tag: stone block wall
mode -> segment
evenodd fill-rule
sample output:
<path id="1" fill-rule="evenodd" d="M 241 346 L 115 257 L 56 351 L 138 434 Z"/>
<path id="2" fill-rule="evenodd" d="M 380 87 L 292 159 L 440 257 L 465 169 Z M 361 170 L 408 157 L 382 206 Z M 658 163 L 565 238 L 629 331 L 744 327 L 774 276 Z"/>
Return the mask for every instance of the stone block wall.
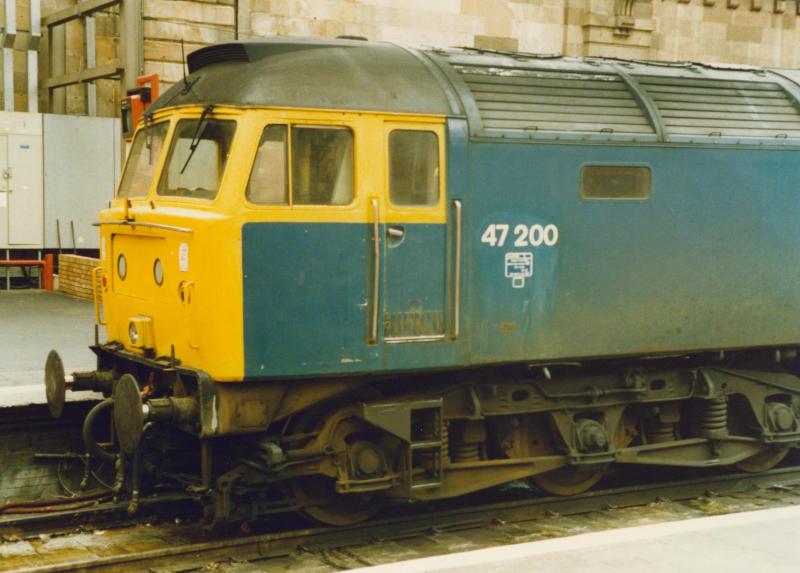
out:
<path id="1" fill-rule="evenodd" d="M 187 54 L 205 45 L 232 40 L 236 37 L 236 21 L 235 0 L 143 0 L 143 31 L 144 41 L 143 46 L 144 70 L 146 74 L 158 73 L 161 81 L 167 86 L 180 80 L 183 74 L 181 39 L 183 40 L 183 51 Z"/>
<path id="2" fill-rule="evenodd" d="M 414 46 L 466 46 L 486 49 L 572 55 L 793 67 L 800 67 L 800 1 L 796 0 L 142 0 L 142 73 L 158 72 L 166 86 L 179 80 L 183 72 L 180 39 L 187 53 L 211 43 L 270 35 L 295 35 L 329 37 L 350 35 Z M 121 26 L 119 8 L 113 7 L 97 15 L 97 64 L 117 56 Z M 85 68 L 82 24 L 74 21 L 66 26 L 67 41 L 66 70 Z M 97 82 L 97 115 L 116 115 L 122 90 L 118 81 L 108 80 Z M 84 85 L 66 88 L 62 112 L 86 113 Z M 24 52 L 19 52 L 15 67 L 18 109 L 26 109 Z M 42 0 L 42 16 L 70 5 L 79 0 Z M 39 75 L 45 78 L 50 70 L 47 37 L 42 38 Z M 26 29 L 27 0 L 0 0 L 17 2 L 18 28 Z M 55 108 L 40 92 L 40 108 L 47 111 Z"/>

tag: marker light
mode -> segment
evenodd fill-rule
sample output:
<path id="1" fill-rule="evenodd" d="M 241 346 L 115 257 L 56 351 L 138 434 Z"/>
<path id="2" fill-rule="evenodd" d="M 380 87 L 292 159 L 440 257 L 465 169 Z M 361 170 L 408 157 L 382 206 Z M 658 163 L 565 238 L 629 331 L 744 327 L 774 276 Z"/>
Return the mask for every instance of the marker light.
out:
<path id="1" fill-rule="evenodd" d="M 117 261 L 117 268 L 118 274 L 121 280 L 125 280 L 127 273 L 127 262 L 124 254 L 120 254 Z"/>
<path id="2" fill-rule="evenodd" d="M 163 285 L 164 276 L 163 265 L 160 259 L 156 259 L 154 263 L 153 270 L 153 274 L 154 280 L 158 286 Z"/>
<path id="3" fill-rule="evenodd" d="M 129 337 L 133 345 L 137 345 L 139 337 L 137 326 L 134 322 L 129 322 Z"/>

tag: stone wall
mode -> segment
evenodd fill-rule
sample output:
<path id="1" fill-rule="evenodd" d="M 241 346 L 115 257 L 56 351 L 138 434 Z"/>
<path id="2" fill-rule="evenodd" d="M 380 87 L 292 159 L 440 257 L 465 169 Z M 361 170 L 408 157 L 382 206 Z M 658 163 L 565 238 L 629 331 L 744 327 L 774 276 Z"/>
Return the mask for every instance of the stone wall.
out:
<path id="1" fill-rule="evenodd" d="M 408 0 L 239 0 L 239 28 L 241 37 L 281 34 L 331 37 L 342 34 L 364 36 L 370 39 L 391 41 L 409 45 L 456 46 L 589 56 L 734 63 L 773 66 L 797 67 L 800 56 L 799 6 L 797 1 L 774 0 Z"/>
<path id="2" fill-rule="evenodd" d="M 460 46 L 569 55 L 729 63 L 790 67 L 800 67 L 800 3 L 794 0 L 244 0 L 142 0 L 142 73 L 158 72 L 167 85 L 179 80 L 183 72 L 180 39 L 184 40 L 186 53 L 210 43 L 269 35 L 297 35 L 331 37 L 349 35 L 416 46 Z M 120 26 L 119 8 L 112 8 L 97 16 L 97 64 L 117 56 Z M 73 86 L 53 103 L 40 93 L 41 109 L 85 114 L 85 86 Z M 74 22 L 67 25 L 66 71 L 85 67 L 82 23 Z M 115 115 L 121 90 L 118 81 L 98 82 L 98 115 Z M 20 52 L 15 65 L 19 95 L 15 99 L 18 109 L 26 109 L 24 52 Z M 73 4 L 78 0 L 42 0 L 42 15 Z M 41 45 L 40 76 L 45 77 L 50 71 L 47 36 Z M 18 28 L 26 26 L 27 0 L 17 0 Z"/>
<path id="3" fill-rule="evenodd" d="M 143 0 L 144 36 L 143 54 L 145 74 L 158 73 L 161 81 L 167 86 L 181 79 L 183 72 L 181 39 L 183 39 L 183 51 L 187 54 L 199 48 L 209 44 L 233 40 L 236 35 L 236 21 L 235 0 Z"/>

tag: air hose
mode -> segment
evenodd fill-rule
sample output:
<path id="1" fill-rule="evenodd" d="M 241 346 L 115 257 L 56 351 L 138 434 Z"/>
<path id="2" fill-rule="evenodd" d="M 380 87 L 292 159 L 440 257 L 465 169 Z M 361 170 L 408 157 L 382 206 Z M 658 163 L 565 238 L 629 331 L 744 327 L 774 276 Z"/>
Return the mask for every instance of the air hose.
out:
<path id="1" fill-rule="evenodd" d="M 88 454 L 103 461 L 112 463 L 116 460 L 116 455 L 102 448 L 95 439 L 92 430 L 95 421 L 98 415 L 107 409 L 112 408 L 114 403 L 112 398 L 107 398 L 93 407 L 87 415 L 83 423 L 82 436 L 85 448 Z"/>

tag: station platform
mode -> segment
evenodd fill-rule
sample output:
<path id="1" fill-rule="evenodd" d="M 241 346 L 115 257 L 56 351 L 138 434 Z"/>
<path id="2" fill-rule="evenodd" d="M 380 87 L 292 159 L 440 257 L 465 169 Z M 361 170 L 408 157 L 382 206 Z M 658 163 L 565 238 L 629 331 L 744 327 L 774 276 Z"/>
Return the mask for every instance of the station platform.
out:
<path id="1" fill-rule="evenodd" d="M 351 573 L 517 573 L 532 571 L 538 573 L 639 573 L 645 571 L 649 573 L 712 573 L 751 573 L 765 571 L 772 573 L 795 572 L 800 569 L 800 506 L 792 506 L 618 529 L 460 553 L 444 555 L 351 570 Z"/>
<path id="2" fill-rule="evenodd" d="M 45 402 L 44 385 L 44 366 L 48 352 L 55 348 L 61 356 L 67 373 L 95 368 L 95 358 L 89 347 L 94 341 L 94 310 L 92 302 L 74 298 L 57 292 L 31 289 L 13 291 L 0 291 L 0 407 L 16 406 Z M 86 399 L 85 395 L 76 395 L 75 399 Z"/>

